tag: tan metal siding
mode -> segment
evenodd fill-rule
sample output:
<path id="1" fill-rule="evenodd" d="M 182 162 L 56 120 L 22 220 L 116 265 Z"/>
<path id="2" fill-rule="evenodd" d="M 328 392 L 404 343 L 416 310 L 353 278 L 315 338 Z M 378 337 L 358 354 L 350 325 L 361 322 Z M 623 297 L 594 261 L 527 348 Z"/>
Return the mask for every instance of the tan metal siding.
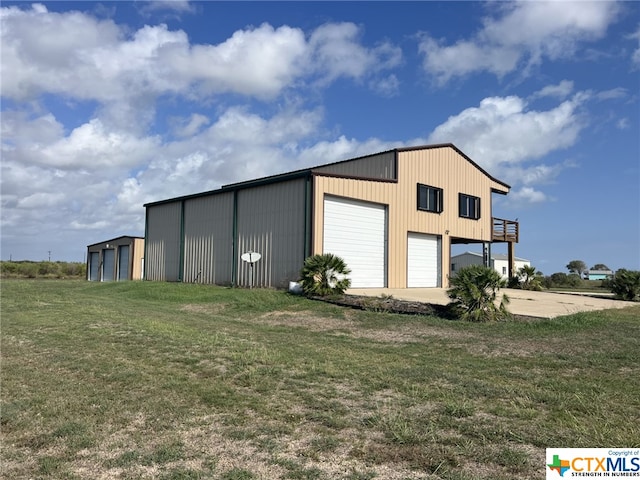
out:
<path id="1" fill-rule="evenodd" d="M 395 152 L 387 152 L 367 157 L 325 166 L 314 169 L 314 171 L 331 174 L 369 178 L 392 180 L 396 178 Z"/>
<path id="2" fill-rule="evenodd" d="M 240 256 L 244 253 L 250 251 L 261 253 L 262 257 L 254 266 L 253 285 L 265 287 L 286 287 L 289 281 L 297 279 L 304 260 L 305 226 L 305 179 L 295 180 L 237 191 L 237 234 L 238 238 L 237 251 L 237 285 L 249 286 L 251 277 L 250 268 L 246 262 L 241 261 Z"/>
<path id="3" fill-rule="evenodd" d="M 160 281 L 179 281 L 181 226 L 181 200 L 176 202 L 157 205 L 147 207 L 147 225 L 145 267 L 147 280 Z"/>
<path id="4" fill-rule="evenodd" d="M 384 204 L 388 204 L 388 284 L 389 288 L 406 288 L 407 268 L 407 232 L 421 233 L 442 236 L 441 257 L 443 287 L 447 285 L 451 238 L 456 237 L 490 242 L 492 229 L 491 216 L 491 189 L 506 191 L 505 187 L 490 178 L 452 148 L 443 147 L 422 150 L 402 151 L 398 154 L 398 182 L 381 182 L 339 178 L 316 175 L 314 181 L 313 253 L 322 252 L 323 213 L 322 206 L 325 193 Z M 443 213 L 422 212 L 417 209 L 417 183 L 443 188 Z M 458 196 L 460 192 L 479 197 L 481 201 L 481 217 L 478 221 L 458 217 Z"/>
<path id="5" fill-rule="evenodd" d="M 211 284 L 230 284 L 232 280 L 233 205 L 233 192 L 228 193 L 206 196 L 185 201 L 184 212 L 185 217 L 184 222 L 184 281 Z"/>
<path id="6" fill-rule="evenodd" d="M 495 183 L 451 148 L 435 149 L 404 152 L 400 154 L 401 169 L 399 183 L 412 193 L 406 197 L 404 203 L 408 215 L 406 219 L 408 229 L 413 231 L 443 233 L 448 229 L 450 237 L 456 237 L 487 241 L 491 240 L 492 227 L 491 216 L 491 189 Z M 443 188 L 443 211 L 439 214 L 417 211 L 417 182 Z M 479 220 L 459 218 L 459 193 L 480 197 L 481 215 Z"/>
<path id="7" fill-rule="evenodd" d="M 131 275 L 131 280 L 138 280 L 142 279 L 142 263 L 144 256 L 144 239 L 140 238 L 134 238 L 132 246 L 133 251 L 130 254 L 132 258 Z"/>

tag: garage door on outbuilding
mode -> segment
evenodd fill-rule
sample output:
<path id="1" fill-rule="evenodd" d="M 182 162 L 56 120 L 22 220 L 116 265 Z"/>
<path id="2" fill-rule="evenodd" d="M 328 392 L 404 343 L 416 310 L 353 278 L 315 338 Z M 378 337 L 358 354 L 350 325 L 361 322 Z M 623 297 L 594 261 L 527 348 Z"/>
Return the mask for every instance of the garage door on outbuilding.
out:
<path id="1" fill-rule="evenodd" d="M 122 245 L 118 247 L 118 271 L 117 276 L 119 281 L 129 280 L 129 267 L 130 257 L 129 259 L 130 245 Z"/>
<path id="2" fill-rule="evenodd" d="M 441 284 L 441 240 L 439 236 L 416 233 L 409 232 L 407 240 L 407 287 L 411 288 L 430 287 L 439 287 Z"/>
<path id="3" fill-rule="evenodd" d="M 100 277 L 100 252 L 89 252 L 89 281 L 99 281 Z"/>
<path id="4" fill-rule="evenodd" d="M 386 286 L 387 266 L 387 209 L 385 205 L 332 196 L 325 196 L 324 204 L 323 253 L 331 253 L 341 257 L 346 263 L 350 270 L 351 286 L 355 288 L 378 288 Z"/>
<path id="5" fill-rule="evenodd" d="M 111 248 L 107 249 L 103 249 L 103 260 L 102 269 L 103 267 L 102 276 L 102 281 L 110 281 L 114 280 L 114 270 L 115 254 L 114 249 Z"/>

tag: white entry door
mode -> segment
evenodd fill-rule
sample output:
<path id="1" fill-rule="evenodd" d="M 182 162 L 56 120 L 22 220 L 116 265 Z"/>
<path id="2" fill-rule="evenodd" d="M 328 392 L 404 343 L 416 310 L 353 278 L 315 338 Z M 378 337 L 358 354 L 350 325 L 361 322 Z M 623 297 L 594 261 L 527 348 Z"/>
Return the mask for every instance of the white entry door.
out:
<path id="1" fill-rule="evenodd" d="M 439 287 L 441 283 L 441 241 L 438 236 L 415 233 L 409 233 L 407 242 L 407 287 Z"/>

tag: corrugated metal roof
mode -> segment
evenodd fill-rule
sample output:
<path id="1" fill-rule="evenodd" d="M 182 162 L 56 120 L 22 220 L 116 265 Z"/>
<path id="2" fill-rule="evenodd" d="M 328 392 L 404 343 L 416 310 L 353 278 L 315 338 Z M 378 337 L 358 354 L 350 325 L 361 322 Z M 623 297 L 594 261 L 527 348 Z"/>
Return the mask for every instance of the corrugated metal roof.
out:
<path id="1" fill-rule="evenodd" d="M 105 240 L 88 245 L 87 248 L 105 243 L 115 242 L 118 240 L 126 238 L 133 239 L 140 239 L 144 240 L 144 237 L 137 236 L 133 236 L 124 235 L 117 237 L 107 240 Z"/>

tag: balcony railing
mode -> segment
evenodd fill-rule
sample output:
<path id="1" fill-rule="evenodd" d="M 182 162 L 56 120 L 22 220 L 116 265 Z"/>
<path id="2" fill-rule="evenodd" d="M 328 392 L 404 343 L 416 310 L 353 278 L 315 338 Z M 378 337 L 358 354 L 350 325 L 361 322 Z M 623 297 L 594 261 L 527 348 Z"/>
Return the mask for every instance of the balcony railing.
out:
<path id="1" fill-rule="evenodd" d="M 502 242 L 508 242 L 519 243 L 519 223 L 515 221 L 497 218 L 492 218 L 493 226 L 493 233 L 492 235 L 493 241 Z"/>

